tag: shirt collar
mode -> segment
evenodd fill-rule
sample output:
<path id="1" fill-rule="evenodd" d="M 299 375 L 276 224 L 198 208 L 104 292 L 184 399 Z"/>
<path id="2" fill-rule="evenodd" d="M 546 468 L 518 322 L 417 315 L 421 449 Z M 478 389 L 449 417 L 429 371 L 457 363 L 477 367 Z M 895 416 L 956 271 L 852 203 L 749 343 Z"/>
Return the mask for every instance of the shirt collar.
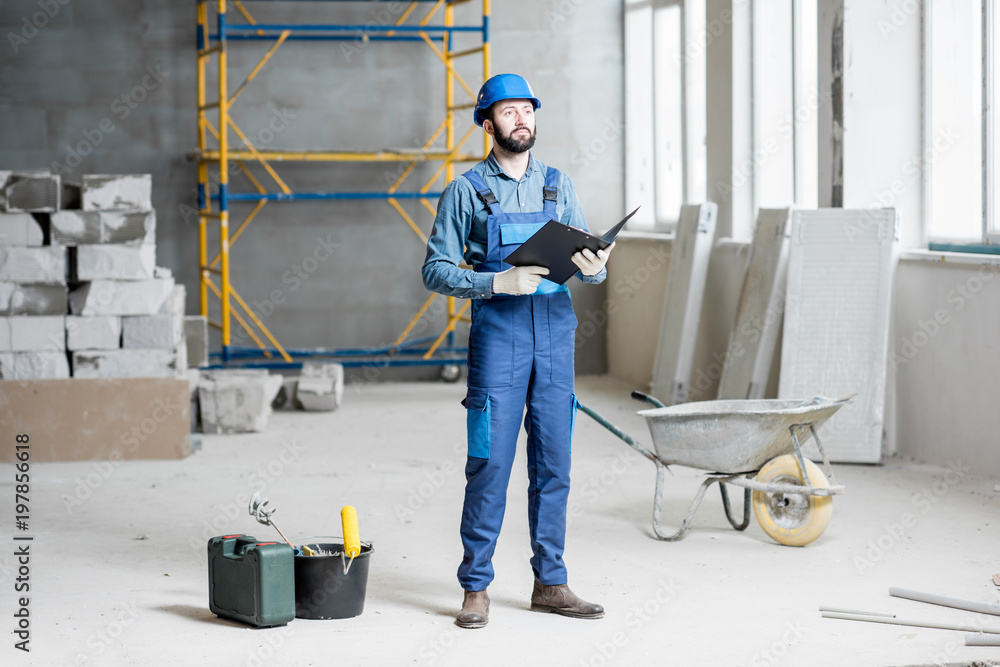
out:
<path id="1" fill-rule="evenodd" d="M 502 176 L 507 178 L 513 180 L 502 168 L 497 161 L 492 150 L 491 150 L 486 160 L 485 167 L 485 171 L 487 176 Z M 526 175 L 536 171 L 541 171 L 537 162 L 529 150 L 529 162 L 525 173 Z"/>

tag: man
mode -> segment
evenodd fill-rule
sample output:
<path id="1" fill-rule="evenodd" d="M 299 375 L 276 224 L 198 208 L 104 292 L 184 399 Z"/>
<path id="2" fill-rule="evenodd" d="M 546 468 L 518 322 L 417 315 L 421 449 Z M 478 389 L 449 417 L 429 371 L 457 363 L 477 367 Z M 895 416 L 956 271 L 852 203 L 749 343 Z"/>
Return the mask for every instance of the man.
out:
<path id="1" fill-rule="evenodd" d="M 467 483 L 461 526 L 464 554 L 457 576 L 466 594 L 455 623 L 464 628 L 481 628 L 488 623 L 489 599 L 486 590 L 495 575 L 491 562 L 503 519 L 507 489 L 522 416 L 527 434 L 529 526 L 533 556 L 530 560 L 535 578 L 530 609 L 580 618 L 602 618 L 603 607 L 580 600 L 567 586 L 567 571 L 563 562 L 572 432 L 575 419 L 574 370 L 575 317 L 567 287 L 543 279 L 549 270 L 539 266 L 513 267 L 502 261 L 551 218 L 587 230 L 586 223 L 571 181 L 554 168 L 544 166 L 529 153 L 536 138 L 534 112 L 541 106 L 525 79 L 515 74 L 501 74 L 488 79 L 479 91 L 474 119 L 494 140 L 489 157 L 449 184 L 441 197 L 422 272 L 427 289 L 472 301 L 466 407 L 468 436 Z M 596 285 L 606 278 L 605 264 L 613 245 L 596 254 L 587 249 L 573 256 L 579 280 Z M 458 266 L 463 258 L 473 269 Z"/>

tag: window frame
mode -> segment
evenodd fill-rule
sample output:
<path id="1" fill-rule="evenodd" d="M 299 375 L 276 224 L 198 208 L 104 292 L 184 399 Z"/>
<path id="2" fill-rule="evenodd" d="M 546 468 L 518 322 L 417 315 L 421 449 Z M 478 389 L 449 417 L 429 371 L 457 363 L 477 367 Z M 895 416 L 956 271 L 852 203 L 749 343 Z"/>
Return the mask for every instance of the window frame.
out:
<path id="1" fill-rule="evenodd" d="M 651 145 L 652 201 L 648 202 L 652 209 L 652 225 L 647 224 L 637 225 L 635 231 L 672 234 L 679 220 L 680 208 L 670 217 L 659 216 L 658 199 L 661 195 L 658 167 L 662 162 L 657 152 L 657 85 L 659 81 L 657 74 L 656 41 L 656 11 L 677 6 L 680 17 L 679 51 L 680 63 L 680 92 L 679 107 L 680 129 L 680 188 L 682 203 L 704 200 L 708 194 L 692 192 L 696 181 L 691 172 L 697 162 L 692 144 L 697 138 L 691 136 L 691 113 L 707 114 L 707 107 L 703 98 L 698 109 L 692 108 L 698 103 L 689 96 L 693 58 L 688 55 L 688 48 L 692 42 L 689 0 L 635 0 L 623 3 L 625 13 L 649 8 L 652 15 L 649 25 L 651 47 L 648 52 L 632 56 L 648 58 L 651 83 L 649 116 L 652 136 L 647 139 L 633 135 L 630 139 L 626 128 L 626 151 L 641 141 L 649 141 Z M 635 177 L 628 172 L 635 167 L 630 164 L 631 160 L 626 156 L 626 181 Z M 626 48 L 625 65 L 628 70 L 630 55 L 628 49 L 629 35 L 626 27 Z M 700 44 L 698 57 L 704 59 L 707 45 Z M 626 97 L 626 106 L 637 103 Z M 627 15 L 623 24 L 630 25 Z"/>
<path id="2" fill-rule="evenodd" d="M 996 182 L 996 166 L 994 159 L 995 152 L 1000 146 L 997 146 L 994 99 L 996 92 L 994 85 L 994 74 L 997 67 L 996 59 L 997 51 L 995 42 L 996 36 L 994 31 L 995 9 L 991 0 L 982 0 L 982 13 L 981 17 L 982 29 L 981 41 L 982 57 L 982 150 L 983 157 L 982 190 L 982 243 L 986 245 L 1000 245 L 1000 226 L 996 216 L 998 192 L 991 185 Z"/>
<path id="3" fill-rule="evenodd" d="M 935 166 L 931 161 L 923 163 L 924 210 L 922 236 L 925 247 L 947 248 L 952 251 L 976 253 L 981 251 L 984 246 L 1000 246 L 1000 218 L 997 213 L 1000 188 L 994 189 L 991 185 L 998 175 L 993 153 L 999 149 L 995 115 L 994 100 L 997 92 L 992 82 L 998 66 L 996 59 L 998 52 L 992 23 L 999 18 L 991 0 L 980 0 L 980 44 L 981 74 L 980 127 L 981 171 L 980 196 L 981 214 L 979 238 L 931 232 L 931 219 L 934 214 L 934 190 Z M 923 121 L 922 136 L 924 153 L 934 144 L 934 78 L 933 74 L 934 32 L 932 14 L 935 0 L 928 0 L 923 7 L 922 56 L 923 90 Z"/>

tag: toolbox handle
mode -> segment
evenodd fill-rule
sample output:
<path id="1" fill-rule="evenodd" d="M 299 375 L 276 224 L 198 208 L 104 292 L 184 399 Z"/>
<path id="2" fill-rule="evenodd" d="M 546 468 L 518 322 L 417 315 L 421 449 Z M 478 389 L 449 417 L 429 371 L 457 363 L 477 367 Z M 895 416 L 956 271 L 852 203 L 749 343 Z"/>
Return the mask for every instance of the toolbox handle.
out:
<path id="1" fill-rule="evenodd" d="M 230 559 L 241 560 L 249 550 L 257 546 L 258 542 L 256 538 L 252 536 L 242 535 L 231 535 L 229 536 L 224 536 L 221 541 L 221 553 L 222 557 Z"/>
<path id="2" fill-rule="evenodd" d="M 246 553 L 246 552 L 255 547 L 258 543 L 254 537 L 242 536 L 235 540 L 233 557 L 242 558 Z"/>

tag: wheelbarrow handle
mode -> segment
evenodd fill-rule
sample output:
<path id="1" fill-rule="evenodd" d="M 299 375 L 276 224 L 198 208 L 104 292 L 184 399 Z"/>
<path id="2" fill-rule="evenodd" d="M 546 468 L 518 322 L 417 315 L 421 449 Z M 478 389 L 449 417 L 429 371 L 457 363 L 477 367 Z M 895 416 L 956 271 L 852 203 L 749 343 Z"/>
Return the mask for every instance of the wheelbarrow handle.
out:
<path id="1" fill-rule="evenodd" d="M 647 402 L 658 408 L 668 407 L 663 403 L 652 396 L 636 390 L 631 391 L 631 398 L 635 399 L 635 400 Z"/>
<path id="2" fill-rule="evenodd" d="M 623 431 L 589 407 L 577 401 L 577 408 L 592 418 L 605 428 L 618 437 L 631 447 L 648 459 L 659 465 L 664 465 L 658 461 L 655 454 L 640 444 Z"/>

